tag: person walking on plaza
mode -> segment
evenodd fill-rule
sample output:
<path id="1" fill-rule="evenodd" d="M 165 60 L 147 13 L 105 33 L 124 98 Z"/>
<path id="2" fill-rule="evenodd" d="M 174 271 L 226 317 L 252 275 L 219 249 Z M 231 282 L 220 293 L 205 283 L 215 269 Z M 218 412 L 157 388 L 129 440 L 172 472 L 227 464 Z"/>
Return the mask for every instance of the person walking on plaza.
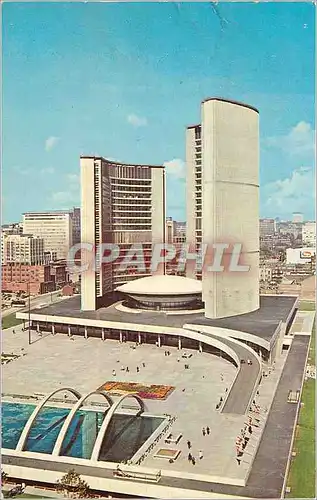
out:
<path id="1" fill-rule="evenodd" d="M 192 457 L 192 464 L 195 465 L 196 463 L 196 461 L 194 457 Z"/>
<path id="2" fill-rule="evenodd" d="M 136 369 L 137 373 L 139 373 L 139 369 L 138 365 Z"/>
<path id="3" fill-rule="evenodd" d="M 211 434 L 210 433 L 210 429 L 208 425 L 206 428 L 207 435 Z"/>
<path id="4" fill-rule="evenodd" d="M 202 450 L 199 450 L 199 459 L 201 460 L 203 458 L 203 454 Z"/>
<path id="5" fill-rule="evenodd" d="M 204 437 L 206 434 L 205 428 L 202 428 L 202 433 Z"/>
<path id="6" fill-rule="evenodd" d="M 191 447 L 191 443 L 188 439 L 187 444 L 189 450 Z"/>
<path id="7" fill-rule="evenodd" d="M 113 377 L 114 376 L 116 376 L 116 371 L 114 369 L 112 372 Z"/>
<path id="8" fill-rule="evenodd" d="M 127 374 L 129 371 L 129 367 L 127 365 L 126 370 Z"/>
<path id="9" fill-rule="evenodd" d="M 192 461 L 192 457 L 191 453 L 188 453 L 188 461 L 191 462 Z"/>

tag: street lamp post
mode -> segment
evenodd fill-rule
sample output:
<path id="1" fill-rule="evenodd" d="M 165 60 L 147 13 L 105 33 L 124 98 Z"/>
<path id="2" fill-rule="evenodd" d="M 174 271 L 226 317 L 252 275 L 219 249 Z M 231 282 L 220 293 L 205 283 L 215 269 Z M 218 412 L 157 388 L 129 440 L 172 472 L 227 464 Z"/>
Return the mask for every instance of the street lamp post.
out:
<path id="1" fill-rule="evenodd" d="M 30 282 L 29 280 L 27 284 L 28 296 L 28 343 L 30 346 L 31 342 L 31 321 L 30 316 L 31 318 L 30 311 Z"/>

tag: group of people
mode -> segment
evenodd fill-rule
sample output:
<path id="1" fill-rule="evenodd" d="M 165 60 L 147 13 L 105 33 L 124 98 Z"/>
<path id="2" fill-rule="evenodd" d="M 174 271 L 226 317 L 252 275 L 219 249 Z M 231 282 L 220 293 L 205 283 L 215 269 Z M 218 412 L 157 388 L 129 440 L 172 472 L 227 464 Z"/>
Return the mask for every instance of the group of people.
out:
<path id="1" fill-rule="evenodd" d="M 195 465 L 196 463 L 196 458 L 192 454 L 190 451 L 188 454 L 188 461 L 192 463 L 192 465 Z M 198 454 L 199 460 L 202 460 L 203 456 L 203 451 L 201 450 L 199 450 Z M 187 441 L 187 446 L 189 450 L 192 448 L 192 445 L 190 440 Z M 206 431 L 204 429 L 205 434 L 204 435 L 206 434 Z M 209 431 L 210 433 L 210 430 L 208 426 Z"/>
<path id="2" fill-rule="evenodd" d="M 191 451 L 189 451 L 188 456 L 188 462 L 191 462 L 194 466 L 196 463 L 196 459 L 194 455 L 193 455 Z M 206 435 L 210 435 L 210 428 L 208 425 L 205 429 L 205 427 L 202 428 L 202 434 L 205 438 Z M 202 460 L 204 455 L 202 450 L 199 450 L 198 452 L 198 456 L 199 460 Z M 192 444 L 190 440 L 187 440 L 187 446 L 188 450 L 191 450 L 192 448 Z"/>
<path id="3" fill-rule="evenodd" d="M 247 359 L 247 363 L 248 365 L 252 365 L 253 364 L 251 359 Z M 243 359 L 241 359 L 241 364 L 245 364 L 245 360 Z"/>
<path id="4" fill-rule="evenodd" d="M 122 365 L 121 367 L 121 371 L 123 371 L 127 373 L 131 372 L 130 371 L 130 370 L 129 366 L 126 366 L 126 367 Z M 112 371 L 112 376 L 115 377 L 116 375 L 116 371 L 114 368 Z M 136 368 L 136 372 L 138 373 L 140 372 L 140 368 L 138 365 Z M 142 362 L 142 367 L 145 368 L 145 366 L 146 366 L 144 362 Z"/>
<path id="5" fill-rule="evenodd" d="M 240 464 L 246 447 L 248 443 L 253 432 L 253 427 L 259 427 L 260 419 L 256 417 L 249 416 L 245 423 L 244 427 L 240 432 L 236 439 L 236 459 L 239 466 Z M 260 412 L 260 406 L 256 404 L 254 399 L 250 408 L 250 412 L 255 412 L 258 416 Z"/>

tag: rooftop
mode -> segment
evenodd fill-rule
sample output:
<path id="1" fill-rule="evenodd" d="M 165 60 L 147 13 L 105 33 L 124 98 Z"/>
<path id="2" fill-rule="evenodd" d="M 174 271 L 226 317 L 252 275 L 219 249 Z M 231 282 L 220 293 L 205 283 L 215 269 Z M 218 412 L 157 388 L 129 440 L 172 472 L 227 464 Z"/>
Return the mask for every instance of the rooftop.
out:
<path id="1" fill-rule="evenodd" d="M 33 309 L 34 314 L 63 316 L 64 317 L 75 317 L 79 319 L 89 319 L 147 325 L 162 326 L 180 328 L 187 323 L 237 330 L 255 335 L 266 340 L 270 341 L 279 325 L 280 321 L 286 321 L 295 305 L 297 301 L 297 296 L 269 295 L 260 296 L 260 308 L 256 311 L 242 315 L 219 319 L 206 319 L 203 313 L 194 313 L 189 316 L 180 314 L 174 315 L 153 311 L 142 311 L 137 314 L 125 312 L 116 308 L 114 303 L 94 311 L 82 311 L 80 307 L 80 296 L 78 295 L 66 300 L 40 309 Z"/>
<path id="2" fill-rule="evenodd" d="M 164 169 L 166 168 L 162 165 L 154 165 L 135 163 L 127 163 L 118 161 L 110 160 L 101 156 L 83 155 L 81 155 L 80 158 L 92 159 L 96 160 L 100 160 L 116 166 L 141 167 L 160 168 Z"/>
<path id="3" fill-rule="evenodd" d="M 248 108 L 258 113 L 259 113 L 259 110 L 256 108 L 248 104 L 238 101 L 227 99 L 220 97 L 211 97 L 204 99 L 202 102 L 202 104 L 209 101 L 215 101 L 224 102 L 237 105 Z"/>
<path id="4" fill-rule="evenodd" d="M 168 275 L 155 275 L 134 280 L 118 287 L 117 290 L 121 292 L 129 294 L 156 295 L 181 295 L 202 294 L 202 282 L 194 279 L 184 277 Z"/>

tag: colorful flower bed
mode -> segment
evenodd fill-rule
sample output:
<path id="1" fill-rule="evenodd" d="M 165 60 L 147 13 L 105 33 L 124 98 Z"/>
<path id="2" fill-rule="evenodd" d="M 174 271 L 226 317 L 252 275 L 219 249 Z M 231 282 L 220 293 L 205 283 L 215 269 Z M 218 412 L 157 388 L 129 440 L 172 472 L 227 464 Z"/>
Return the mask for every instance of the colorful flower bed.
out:
<path id="1" fill-rule="evenodd" d="M 145 385 L 137 383 L 107 381 L 97 390 L 103 390 L 107 392 L 111 395 L 120 396 L 126 394 L 131 394 L 131 393 L 139 395 L 140 397 L 144 399 L 165 400 L 176 387 L 171 386 L 159 385 Z"/>

